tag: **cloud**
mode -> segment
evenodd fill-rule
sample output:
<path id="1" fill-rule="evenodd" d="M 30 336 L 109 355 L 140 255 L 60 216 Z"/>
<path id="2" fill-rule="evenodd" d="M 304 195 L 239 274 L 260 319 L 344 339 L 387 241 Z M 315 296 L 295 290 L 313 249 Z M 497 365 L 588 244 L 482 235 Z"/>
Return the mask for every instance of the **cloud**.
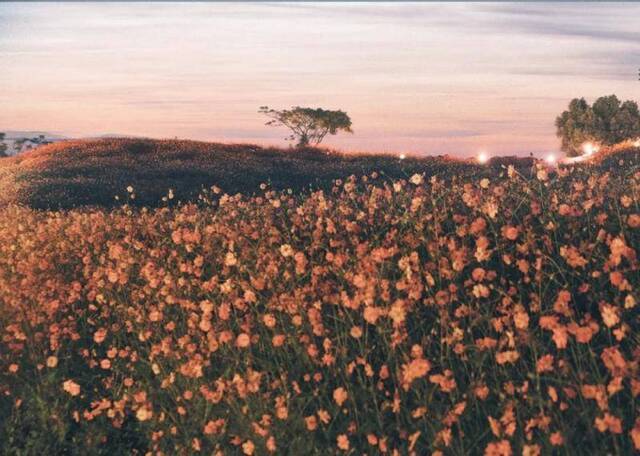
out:
<path id="1" fill-rule="evenodd" d="M 621 5 L 610 4 L 602 5 L 592 3 L 586 4 L 561 4 L 542 3 L 537 5 L 518 5 L 512 4 L 490 5 L 480 5 L 476 6 L 478 12 L 485 12 L 488 24 L 539 36 L 568 37 L 579 37 L 594 40 L 603 40 L 627 43 L 637 46 L 640 41 L 640 30 L 637 26 L 637 21 L 630 18 L 640 18 L 640 5 L 635 5 L 628 3 Z"/>

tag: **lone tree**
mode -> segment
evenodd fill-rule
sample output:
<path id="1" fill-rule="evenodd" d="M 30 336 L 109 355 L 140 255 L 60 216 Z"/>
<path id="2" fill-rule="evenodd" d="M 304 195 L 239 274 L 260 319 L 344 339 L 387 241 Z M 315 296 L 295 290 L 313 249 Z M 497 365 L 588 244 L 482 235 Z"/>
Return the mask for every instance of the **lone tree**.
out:
<path id="1" fill-rule="evenodd" d="M 294 107 L 289 110 L 277 110 L 271 109 L 267 106 L 261 106 L 258 112 L 264 114 L 271 119 L 264 125 L 273 126 L 284 126 L 290 129 L 292 134 L 285 139 L 297 142 L 295 147 L 304 147 L 310 145 L 316 146 L 321 143 L 325 136 L 328 134 L 334 135 L 341 131 L 352 133 L 351 127 L 352 123 L 348 114 L 340 110 L 326 110 L 319 108 L 312 108 Z"/>
<path id="2" fill-rule="evenodd" d="M 557 136 L 562 140 L 561 149 L 571 156 L 580 155 L 582 144 L 587 141 L 594 141 L 606 145 L 612 145 L 628 139 L 634 139 L 640 136 L 640 114 L 637 103 L 629 100 L 622 103 L 615 95 L 611 95 L 598 98 L 591 107 L 584 98 L 574 99 L 569 103 L 569 108 L 556 118 Z"/>

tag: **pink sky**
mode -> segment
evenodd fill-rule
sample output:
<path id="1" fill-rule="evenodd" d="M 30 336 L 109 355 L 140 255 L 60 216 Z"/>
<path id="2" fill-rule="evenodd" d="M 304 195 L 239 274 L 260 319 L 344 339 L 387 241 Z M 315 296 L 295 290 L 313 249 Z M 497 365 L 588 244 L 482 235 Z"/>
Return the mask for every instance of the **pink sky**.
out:
<path id="1" fill-rule="evenodd" d="M 122 134 L 285 145 L 286 131 L 267 128 L 257 110 L 260 105 L 282 108 L 297 105 L 347 110 L 353 121 L 354 134 L 328 138 L 325 144 L 346 150 L 386 151 L 469 156 L 485 149 L 490 154 L 544 154 L 558 149 L 553 121 L 572 97 L 585 96 L 591 101 L 598 96 L 613 93 L 624 99 L 640 99 L 640 37 L 638 4 L 552 3 L 345 4 L 225 3 L 192 4 L 106 3 L 1 3 L 0 8 L 0 87 L 0 130 L 40 130 L 72 136 Z"/>

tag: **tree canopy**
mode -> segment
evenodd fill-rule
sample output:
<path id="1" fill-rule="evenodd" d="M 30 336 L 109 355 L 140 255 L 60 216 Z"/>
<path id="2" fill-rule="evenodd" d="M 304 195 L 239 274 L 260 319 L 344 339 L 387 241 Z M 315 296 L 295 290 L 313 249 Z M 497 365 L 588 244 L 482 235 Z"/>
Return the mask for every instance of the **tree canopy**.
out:
<path id="1" fill-rule="evenodd" d="M 258 111 L 271 119 L 264 125 L 273 126 L 285 126 L 291 131 L 291 135 L 285 139 L 296 141 L 296 146 L 301 147 L 320 144 L 327 134 L 335 135 L 340 131 L 352 133 L 351 127 L 352 123 L 350 118 L 347 113 L 340 110 L 327 110 L 320 108 L 293 107 L 291 110 L 279 110 L 271 109 L 267 106 L 262 106 Z"/>
<path id="2" fill-rule="evenodd" d="M 591 107 L 584 98 L 574 98 L 569 104 L 568 109 L 556 118 L 557 135 L 561 140 L 561 149 L 571 156 L 579 155 L 583 144 L 588 141 L 592 141 L 606 145 L 612 145 L 626 140 L 640 137 L 640 113 L 636 102 L 629 100 L 622 102 L 614 95 L 599 97 Z"/>

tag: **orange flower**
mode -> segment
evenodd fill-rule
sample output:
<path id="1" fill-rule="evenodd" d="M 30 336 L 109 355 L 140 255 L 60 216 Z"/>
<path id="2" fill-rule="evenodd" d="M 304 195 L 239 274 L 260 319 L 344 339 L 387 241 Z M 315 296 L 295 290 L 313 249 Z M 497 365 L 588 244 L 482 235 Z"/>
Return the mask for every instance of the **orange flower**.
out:
<path id="1" fill-rule="evenodd" d="M 488 397 L 490 391 L 488 387 L 486 385 L 483 385 L 479 386 L 474 389 L 474 393 L 479 399 L 484 400 Z"/>
<path id="2" fill-rule="evenodd" d="M 489 443 L 485 449 L 484 456 L 511 456 L 513 453 L 509 441 L 505 440 L 502 440 L 498 442 L 493 442 Z"/>
<path id="3" fill-rule="evenodd" d="M 595 426 L 600 432 L 604 432 L 608 431 L 615 434 L 622 434 L 622 422 L 619 418 L 609 414 L 610 413 L 605 413 L 602 418 L 595 417 Z"/>
<path id="4" fill-rule="evenodd" d="M 537 373 L 541 373 L 551 371 L 553 371 L 553 367 L 554 359 L 553 355 L 548 354 L 543 356 L 539 359 L 538 360 L 536 364 L 536 371 Z"/>
<path id="5" fill-rule="evenodd" d="M 322 423 L 327 424 L 329 423 L 331 418 L 330 414 L 326 411 L 322 409 L 321 409 L 319 410 L 318 410 L 317 414 L 319 418 Z"/>
<path id="6" fill-rule="evenodd" d="M 312 431 L 316 429 L 318 424 L 317 419 L 314 415 L 310 415 L 312 416 L 305 417 L 305 422 L 307 430 Z"/>
<path id="7" fill-rule="evenodd" d="M 561 433 L 561 432 L 558 431 L 551 434 L 550 439 L 550 443 L 555 446 L 560 446 L 564 444 L 564 438 Z"/>
<path id="8" fill-rule="evenodd" d="M 606 326 L 610 328 L 618 324 L 620 321 L 618 314 L 618 309 L 611 305 L 604 303 L 600 304 L 600 310 L 602 317 L 603 321 Z"/>
<path id="9" fill-rule="evenodd" d="M 95 342 L 99 344 L 103 342 L 105 339 L 107 334 L 107 330 L 103 328 L 99 328 L 94 334 L 93 338 Z"/>
<path id="10" fill-rule="evenodd" d="M 419 358 L 411 360 L 411 362 L 402 366 L 402 385 L 405 390 L 409 389 L 413 381 L 419 378 L 425 377 L 431 368 L 429 361 L 423 358 Z"/>
<path id="11" fill-rule="evenodd" d="M 453 372 L 448 369 L 444 371 L 444 375 L 439 374 L 435 375 L 431 375 L 429 378 L 430 382 L 434 383 L 439 385 L 442 391 L 446 393 L 453 391 L 456 387 L 456 382 L 454 377 L 453 379 Z"/>
<path id="12" fill-rule="evenodd" d="M 525 308 L 520 308 L 515 312 L 514 317 L 514 321 L 516 328 L 521 329 L 527 329 L 529 324 L 529 316 L 524 309 Z"/>
<path id="13" fill-rule="evenodd" d="M 504 351 L 506 352 L 502 352 L 496 353 L 496 362 L 501 365 L 507 363 L 514 363 L 519 359 L 520 355 L 517 351 Z"/>
<path id="14" fill-rule="evenodd" d="M 288 257 L 293 256 L 294 252 L 293 248 L 288 244 L 284 244 L 282 245 L 281 245 L 279 250 L 283 257 Z"/>
<path id="15" fill-rule="evenodd" d="M 364 309 L 363 314 L 364 319 L 370 324 L 375 325 L 377 320 L 383 313 L 381 309 L 379 308 L 370 306 L 366 306 Z"/>
<path id="16" fill-rule="evenodd" d="M 512 241 L 515 241 L 518 237 L 519 232 L 518 228 L 509 225 L 502 227 L 502 233 L 505 238 Z"/>
<path id="17" fill-rule="evenodd" d="M 234 253 L 230 251 L 231 252 L 227 252 L 224 263 L 227 266 L 235 266 L 237 263 L 237 259 Z"/>
<path id="18" fill-rule="evenodd" d="M 218 434 L 224 426 L 225 424 L 225 420 L 223 419 L 219 419 L 215 420 L 211 420 L 206 423 L 203 430 L 204 434 L 209 435 L 214 434 Z"/>
<path id="19" fill-rule="evenodd" d="M 404 308 L 404 304 L 402 300 L 397 300 L 392 306 L 388 314 L 390 318 L 391 318 L 395 325 L 399 325 L 405 321 L 406 316 L 406 312 Z"/>
<path id="20" fill-rule="evenodd" d="M 263 322 L 268 328 L 272 328 L 275 327 L 276 323 L 276 321 L 275 317 L 271 314 L 265 314 L 263 317 Z"/>
<path id="21" fill-rule="evenodd" d="M 640 450 L 640 418 L 637 418 L 633 427 L 630 432 L 630 435 L 632 439 L 634 446 L 635 450 Z"/>
<path id="22" fill-rule="evenodd" d="M 562 326 L 558 326 L 553 329 L 553 335 L 552 337 L 558 349 L 563 349 L 567 347 L 568 339 L 568 333 L 566 327 Z"/>
<path id="23" fill-rule="evenodd" d="M 236 341 L 236 346 L 240 348 L 247 348 L 251 344 L 251 340 L 249 335 L 245 333 L 241 333 L 237 336 Z"/>
<path id="24" fill-rule="evenodd" d="M 47 367 L 51 368 L 55 368 L 57 366 L 58 362 L 58 358 L 55 356 L 49 356 L 46 361 L 46 363 Z"/>
<path id="25" fill-rule="evenodd" d="M 345 451 L 349 450 L 350 446 L 350 443 L 348 437 L 344 434 L 339 434 L 337 438 L 337 444 L 338 448 Z"/>
<path id="26" fill-rule="evenodd" d="M 611 347 L 604 349 L 601 355 L 601 359 L 609 371 L 615 376 L 624 376 L 627 371 L 627 363 L 617 347 Z"/>
<path id="27" fill-rule="evenodd" d="M 533 445 L 524 445 L 523 447 L 522 456 L 540 456 L 541 454 L 541 448 L 540 446 L 536 444 L 531 444 Z"/>
<path id="28" fill-rule="evenodd" d="M 80 394 L 80 389 L 81 391 L 80 385 L 79 385 L 72 380 L 67 380 L 63 382 L 63 390 L 70 394 L 72 396 L 76 396 Z"/>
<path id="29" fill-rule="evenodd" d="M 567 262 L 571 267 L 576 268 L 587 266 L 588 262 L 579 252 L 575 247 L 571 246 L 568 247 L 564 246 L 560 248 L 560 254 Z"/>
<path id="30" fill-rule="evenodd" d="M 136 412 L 136 418 L 140 421 L 146 421 L 152 418 L 153 413 L 150 409 L 145 406 L 141 406 Z"/>
<path id="31" fill-rule="evenodd" d="M 338 406 L 342 406 L 342 405 L 347 399 L 348 398 L 348 394 L 346 390 L 342 387 L 339 387 L 335 389 L 333 393 L 333 397 Z"/>
<path id="32" fill-rule="evenodd" d="M 272 345 L 275 347 L 279 347 L 283 345 L 286 339 L 286 336 L 284 335 L 274 335 L 272 339 Z"/>
<path id="33" fill-rule="evenodd" d="M 255 450 L 255 446 L 253 442 L 250 440 L 248 440 L 242 444 L 243 455 L 244 454 L 248 456 L 249 456 L 253 455 Z"/>

